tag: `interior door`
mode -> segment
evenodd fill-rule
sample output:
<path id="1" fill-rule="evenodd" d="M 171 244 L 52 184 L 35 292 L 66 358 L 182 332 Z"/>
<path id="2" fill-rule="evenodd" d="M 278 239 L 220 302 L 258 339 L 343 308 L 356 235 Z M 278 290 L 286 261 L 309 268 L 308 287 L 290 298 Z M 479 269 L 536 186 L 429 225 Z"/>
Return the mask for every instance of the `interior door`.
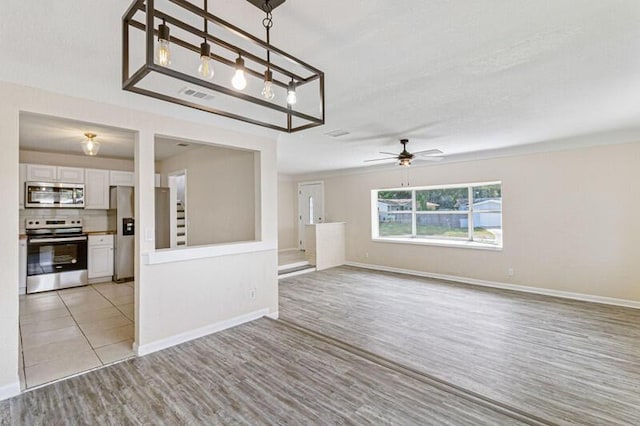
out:
<path id="1" fill-rule="evenodd" d="M 299 184 L 298 191 L 299 233 L 299 249 L 305 250 L 305 226 L 311 224 L 322 223 L 324 220 L 324 189 L 322 181 L 313 183 L 305 183 Z"/>

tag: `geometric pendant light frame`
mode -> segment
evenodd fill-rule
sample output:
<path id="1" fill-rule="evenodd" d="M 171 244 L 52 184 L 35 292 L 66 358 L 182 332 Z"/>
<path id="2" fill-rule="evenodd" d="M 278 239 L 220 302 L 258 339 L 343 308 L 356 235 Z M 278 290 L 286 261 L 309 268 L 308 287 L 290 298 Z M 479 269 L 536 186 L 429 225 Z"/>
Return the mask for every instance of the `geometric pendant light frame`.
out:
<path id="1" fill-rule="evenodd" d="M 135 0 L 123 15 L 122 52 L 122 75 L 123 89 L 132 92 L 237 120 L 289 133 L 295 132 L 322 125 L 325 121 L 325 76 L 323 72 L 186 0 L 166 0 L 181 9 L 181 13 L 190 14 L 219 28 L 216 36 L 155 8 L 155 0 Z M 157 25 L 161 22 L 181 32 L 180 38 L 171 34 L 170 43 L 172 47 L 192 51 L 196 63 L 202 49 L 194 40 L 204 40 L 212 46 L 210 57 L 215 65 L 221 67 L 233 67 L 237 66 L 232 56 L 236 55 L 246 62 L 244 70 L 248 78 L 253 79 L 252 84 L 261 83 L 267 68 L 273 76 L 273 85 L 285 90 L 294 86 L 299 91 L 309 84 L 309 90 L 305 91 L 305 96 L 314 96 L 310 101 L 317 106 L 317 114 L 304 113 L 280 99 L 272 101 L 234 89 L 225 81 L 207 80 L 168 66 L 162 66 L 155 62 L 154 49 L 159 33 Z M 271 121 L 261 118 L 259 114 L 245 114 L 241 111 L 226 110 L 223 105 L 212 105 L 195 98 L 185 99 L 168 90 L 145 87 L 140 82 L 154 73 L 194 86 L 199 86 L 212 93 L 252 105 L 247 110 L 255 112 L 257 107 L 266 109 L 270 113 Z M 132 73 L 130 69 L 131 59 L 130 31 L 143 31 L 144 37 L 144 58 L 136 58 L 143 64 Z M 242 47 L 219 35 L 227 33 L 244 41 Z M 264 11 L 269 0 L 246 0 Z M 285 0 L 270 0 L 272 10 Z M 276 64 L 268 59 L 270 54 L 280 58 Z"/>

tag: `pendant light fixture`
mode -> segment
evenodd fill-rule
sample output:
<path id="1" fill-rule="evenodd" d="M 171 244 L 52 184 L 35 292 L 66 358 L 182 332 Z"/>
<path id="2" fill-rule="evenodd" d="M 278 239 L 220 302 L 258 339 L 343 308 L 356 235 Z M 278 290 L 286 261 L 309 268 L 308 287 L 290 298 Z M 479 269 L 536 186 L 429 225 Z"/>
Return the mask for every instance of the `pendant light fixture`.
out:
<path id="1" fill-rule="evenodd" d="M 171 63 L 170 38 L 170 30 L 168 26 L 167 27 L 166 22 L 163 18 L 163 23 L 159 25 L 158 32 L 158 38 L 155 55 L 155 60 L 157 64 L 167 68 Z"/>
<path id="2" fill-rule="evenodd" d="M 291 106 L 295 105 L 297 101 L 296 86 L 296 85 L 293 79 L 289 82 L 287 92 L 287 103 L 290 107 Z"/>
<path id="3" fill-rule="evenodd" d="M 100 142 L 93 140 L 98 135 L 93 133 L 88 132 L 84 134 L 86 138 L 82 143 L 82 149 L 85 155 L 92 156 L 96 156 L 100 148 Z"/>
<path id="4" fill-rule="evenodd" d="M 210 56 L 211 54 L 211 47 L 207 40 L 206 36 L 208 33 L 208 20 L 205 16 L 204 21 L 204 29 L 205 37 L 203 42 L 200 46 L 200 63 L 197 70 L 201 78 L 208 79 L 212 79 L 215 73 L 214 71 L 213 62 Z M 204 8 L 205 12 L 208 12 L 208 0 L 204 0 Z"/>
<path id="5" fill-rule="evenodd" d="M 264 85 L 261 94 L 266 100 L 270 101 L 275 98 L 275 93 L 273 89 L 273 74 L 271 70 L 270 55 L 270 29 L 273 25 L 272 14 L 273 9 L 270 3 L 270 0 L 266 0 L 263 6 L 266 16 L 263 20 L 263 25 L 265 29 L 266 33 L 267 55 L 267 69 L 264 75 Z"/>
<path id="6" fill-rule="evenodd" d="M 209 12 L 208 0 L 133 0 L 123 16 L 123 45 L 122 75 L 123 89 L 132 92 L 252 124 L 290 133 L 323 125 L 325 121 L 325 76 L 322 71 L 271 44 L 270 31 L 273 26 L 273 11 L 287 0 L 245 0 L 261 11 L 266 38 L 258 37 Z M 298 88 L 305 101 L 296 104 Z M 187 58 L 186 64 L 181 60 L 172 66 L 172 58 Z M 140 48 L 140 39 L 138 31 L 144 33 L 144 45 Z M 215 78 L 227 73 L 230 78 Z M 295 40 L 296 34 L 291 34 L 290 39 Z M 217 27 L 210 32 L 211 24 Z M 200 21 L 203 25 L 193 25 Z"/>
<path id="7" fill-rule="evenodd" d="M 235 89 L 240 90 L 245 89 L 247 85 L 247 81 L 245 75 L 245 62 L 243 58 L 239 55 L 235 63 L 235 71 L 234 75 L 232 79 L 232 84 Z"/>

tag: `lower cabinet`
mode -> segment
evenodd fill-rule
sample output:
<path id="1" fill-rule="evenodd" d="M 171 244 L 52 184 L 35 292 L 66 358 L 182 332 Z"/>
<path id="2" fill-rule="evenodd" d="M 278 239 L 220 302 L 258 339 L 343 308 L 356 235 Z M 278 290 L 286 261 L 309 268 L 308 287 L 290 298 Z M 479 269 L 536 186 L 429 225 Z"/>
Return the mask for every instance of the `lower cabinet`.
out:
<path id="1" fill-rule="evenodd" d="M 106 281 L 111 280 L 113 275 L 114 261 L 114 235 L 90 235 L 88 239 L 88 278 L 96 282 L 103 278 Z"/>

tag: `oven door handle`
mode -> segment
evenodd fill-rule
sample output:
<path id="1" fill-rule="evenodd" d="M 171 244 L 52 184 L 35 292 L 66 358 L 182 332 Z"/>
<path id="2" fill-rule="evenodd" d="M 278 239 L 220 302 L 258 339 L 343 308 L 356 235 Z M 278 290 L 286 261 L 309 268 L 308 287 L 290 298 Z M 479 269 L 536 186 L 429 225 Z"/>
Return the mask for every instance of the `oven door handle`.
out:
<path id="1" fill-rule="evenodd" d="M 84 241 L 88 240 L 86 236 L 81 236 L 83 237 L 60 238 L 38 238 L 29 240 L 30 243 L 46 243 L 65 242 Z"/>

